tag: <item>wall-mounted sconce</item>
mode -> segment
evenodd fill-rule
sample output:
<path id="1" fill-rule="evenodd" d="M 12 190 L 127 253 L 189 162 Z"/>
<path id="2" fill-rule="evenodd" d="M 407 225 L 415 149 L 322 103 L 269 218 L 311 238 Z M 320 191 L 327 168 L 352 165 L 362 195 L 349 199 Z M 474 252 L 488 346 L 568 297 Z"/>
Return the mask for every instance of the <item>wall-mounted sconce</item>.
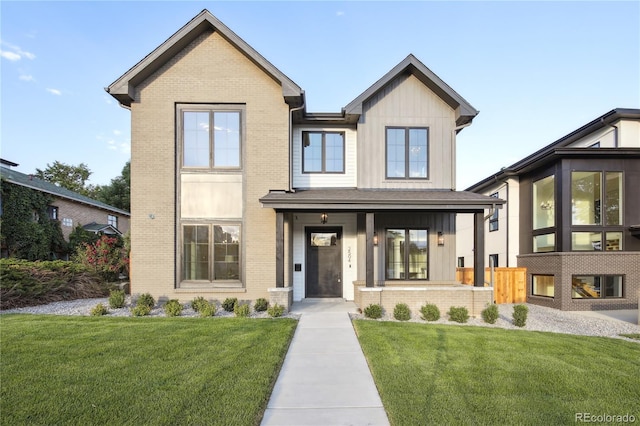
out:
<path id="1" fill-rule="evenodd" d="M 438 246 L 444 246 L 444 236 L 443 232 L 438 232 L 437 235 L 437 240 Z"/>
<path id="2" fill-rule="evenodd" d="M 373 245 L 376 246 L 378 245 L 378 237 L 377 233 L 374 232 L 373 237 Z"/>
<path id="3" fill-rule="evenodd" d="M 326 224 L 328 220 L 328 214 L 326 213 L 321 213 L 321 222 L 322 224 Z"/>

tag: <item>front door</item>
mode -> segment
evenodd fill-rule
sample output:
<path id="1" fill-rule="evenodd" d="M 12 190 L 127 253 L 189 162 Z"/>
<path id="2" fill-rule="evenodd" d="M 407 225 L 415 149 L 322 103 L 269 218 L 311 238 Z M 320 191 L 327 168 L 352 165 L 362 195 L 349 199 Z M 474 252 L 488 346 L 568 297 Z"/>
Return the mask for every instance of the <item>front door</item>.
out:
<path id="1" fill-rule="evenodd" d="M 342 259 L 341 240 L 342 228 L 335 228 L 324 227 L 322 228 L 306 228 L 306 298 L 337 297 L 342 297 Z"/>

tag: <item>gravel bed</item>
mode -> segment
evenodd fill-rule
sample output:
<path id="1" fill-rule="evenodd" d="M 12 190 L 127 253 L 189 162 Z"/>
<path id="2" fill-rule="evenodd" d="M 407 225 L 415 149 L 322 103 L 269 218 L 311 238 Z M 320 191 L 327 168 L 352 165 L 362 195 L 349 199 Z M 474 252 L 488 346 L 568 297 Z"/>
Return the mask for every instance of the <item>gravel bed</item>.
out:
<path id="1" fill-rule="evenodd" d="M 619 334 L 627 334 L 640 333 L 640 327 L 634 324 L 613 319 L 591 317 L 572 312 L 558 310 L 531 304 L 527 304 L 529 310 L 526 325 L 522 328 L 514 326 L 512 322 L 513 304 L 500 304 L 499 309 L 499 317 L 495 324 L 487 324 L 480 318 L 470 318 L 468 322 L 460 325 L 510 329 L 521 329 L 531 331 L 539 331 L 581 335 L 623 338 Z M 15 313 L 89 316 L 91 309 L 100 303 L 108 307 L 108 298 L 97 298 L 93 299 L 82 299 L 52 303 L 44 305 L 0 311 L 3 314 Z M 119 309 L 108 309 L 108 316 L 126 317 L 131 316 L 130 309 L 132 305 L 130 295 L 126 300 L 126 307 Z M 187 302 L 181 314 L 182 317 L 199 317 Z M 156 306 L 151 312 L 149 316 L 154 317 L 162 317 L 166 316 L 162 307 Z M 441 318 L 432 324 L 459 324 L 447 320 L 445 312 L 441 312 Z M 219 308 L 215 315 L 222 317 L 233 317 L 234 314 Z M 250 317 L 257 318 L 269 318 L 268 314 L 264 312 L 252 312 Z M 414 313 L 411 322 L 427 323 Z M 396 321 L 388 312 L 381 320 L 386 321 Z M 288 318 L 299 319 L 300 315 L 289 313 L 282 316 Z M 364 319 L 363 314 L 351 314 L 351 318 Z M 640 343 L 638 340 L 624 339 Z"/>

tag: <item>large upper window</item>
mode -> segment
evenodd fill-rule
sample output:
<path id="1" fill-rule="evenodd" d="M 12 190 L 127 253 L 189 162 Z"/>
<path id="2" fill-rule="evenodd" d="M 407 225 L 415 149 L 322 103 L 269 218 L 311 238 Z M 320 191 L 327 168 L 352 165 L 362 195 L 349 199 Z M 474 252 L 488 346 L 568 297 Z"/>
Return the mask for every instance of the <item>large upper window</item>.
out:
<path id="1" fill-rule="evenodd" d="M 303 173 L 344 173 L 345 167 L 345 154 L 344 133 L 338 132 L 302 132 L 303 148 Z"/>
<path id="2" fill-rule="evenodd" d="M 489 220 L 489 230 L 490 232 L 499 230 L 499 210 L 496 208 L 491 216 Z M 490 195 L 490 196 L 495 198 L 499 198 L 499 193 L 497 192 Z"/>
<path id="3" fill-rule="evenodd" d="M 428 233 L 426 229 L 388 229 L 386 232 L 386 279 L 402 279 L 406 280 L 417 279 L 428 279 Z"/>
<path id="4" fill-rule="evenodd" d="M 183 226 L 182 279 L 188 281 L 240 281 L 240 225 L 195 224 Z"/>
<path id="5" fill-rule="evenodd" d="M 386 130 L 386 177 L 393 179 L 424 179 L 428 178 L 428 128 L 407 128 L 388 127 Z"/>
<path id="6" fill-rule="evenodd" d="M 239 168 L 241 164 L 241 113 L 237 110 L 195 110 L 182 109 L 182 165 L 186 168 Z"/>
<path id="7" fill-rule="evenodd" d="M 571 249 L 578 251 L 622 250 L 622 236 L 621 227 L 623 223 L 622 212 L 622 172 L 574 171 L 571 175 L 571 210 L 572 218 Z"/>
<path id="8" fill-rule="evenodd" d="M 533 228 L 534 230 L 552 227 L 555 227 L 555 199 L 554 176 L 552 175 L 533 182 Z"/>

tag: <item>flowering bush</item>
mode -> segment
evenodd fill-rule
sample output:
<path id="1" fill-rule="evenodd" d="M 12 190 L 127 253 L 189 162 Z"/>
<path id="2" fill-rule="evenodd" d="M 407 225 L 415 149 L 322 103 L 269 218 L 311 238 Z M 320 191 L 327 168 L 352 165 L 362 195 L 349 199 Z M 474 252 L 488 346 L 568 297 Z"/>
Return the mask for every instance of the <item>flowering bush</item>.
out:
<path id="1" fill-rule="evenodd" d="M 120 274 L 128 269 L 129 260 L 127 251 L 123 246 L 121 239 L 105 235 L 103 235 L 93 244 L 84 243 L 76 252 L 76 260 L 80 263 L 98 272 L 105 280 L 110 281 L 116 280 Z"/>

